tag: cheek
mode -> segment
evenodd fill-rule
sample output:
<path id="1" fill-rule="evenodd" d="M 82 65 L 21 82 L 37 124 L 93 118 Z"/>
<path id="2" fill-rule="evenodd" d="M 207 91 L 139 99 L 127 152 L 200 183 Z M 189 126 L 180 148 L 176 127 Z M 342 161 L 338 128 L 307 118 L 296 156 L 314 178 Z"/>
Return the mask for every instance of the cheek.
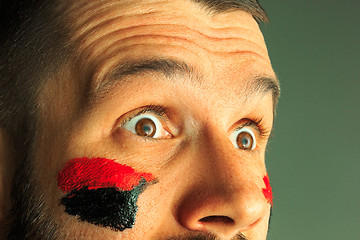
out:
<path id="1" fill-rule="evenodd" d="M 71 215 L 76 216 L 81 220 L 103 227 L 107 227 L 115 231 L 122 231 L 128 228 L 132 228 L 135 223 L 135 217 L 137 210 L 137 201 L 140 193 L 142 193 L 147 185 L 155 182 L 155 178 L 151 173 L 139 172 L 128 166 L 117 163 L 113 160 L 102 158 L 78 158 L 69 161 L 64 168 L 58 175 L 58 182 L 59 188 L 67 195 L 61 199 L 61 204 L 65 205 L 65 212 Z"/>

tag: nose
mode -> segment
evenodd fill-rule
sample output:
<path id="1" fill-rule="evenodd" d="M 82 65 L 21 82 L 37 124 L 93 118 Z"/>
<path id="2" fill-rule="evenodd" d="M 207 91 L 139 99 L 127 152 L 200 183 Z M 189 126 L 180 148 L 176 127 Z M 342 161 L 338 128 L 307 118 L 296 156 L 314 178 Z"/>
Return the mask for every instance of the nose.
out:
<path id="1" fill-rule="evenodd" d="M 187 156 L 191 171 L 186 172 L 186 176 L 188 184 L 184 190 L 182 199 L 178 209 L 178 215 L 180 223 L 187 229 L 197 231 L 209 232 L 220 236 L 233 236 L 240 231 L 246 231 L 256 226 L 266 215 L 269 210 L 269 205 L 264 197 L 262 190 L 263 184 L 261 174 L 265 172 L 265 168 L 262 157 L 254 153 L 243 151 L 242 153 L 235 149 L 230 149 L 231 145 L 223 144 L 223 146 L 208 144 L 200 144 L 196 151 Z"/>

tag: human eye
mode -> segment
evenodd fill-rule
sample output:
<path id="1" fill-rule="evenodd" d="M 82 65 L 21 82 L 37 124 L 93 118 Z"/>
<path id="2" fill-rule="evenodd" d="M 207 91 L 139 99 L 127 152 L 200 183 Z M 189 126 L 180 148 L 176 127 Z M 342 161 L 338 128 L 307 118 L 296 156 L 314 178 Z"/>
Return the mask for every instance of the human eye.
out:
<path id="1" fill-rule="evenodd" d="M 165 111 L 163 107 L 159 106 L 148 106 L 143 108 L 132 116 L 126 119 L 122 125 L 122 128 L 126 129 L 134 134 L 142 137 L 158 139 L 165 138 L 171 138 L 172 136 L 166 128 L 164 121 L 166 120 Z"/>
<path id="2" fill-rule="evenodd" d="M 239 149 L 246 150 L 252 150 L 256 148 L 256 139 L 255 135 L 253 131 L 250 127 L 242 127 L 237 129 L 230 134 L 230 140 L 235 147 Z"/>
<path id="3" fill-rule="evenodd" d="M 230 134 L 229 138 L 231 142 L 237 149 L 246 150 L 254 150 L 259 142 L 261 138 L 267 138 L 268 136 L 268 132 L 263 129 L 262 125 L 261 120 L 257 121 L 254 122 L 249 120 L 237 128 Z"/>

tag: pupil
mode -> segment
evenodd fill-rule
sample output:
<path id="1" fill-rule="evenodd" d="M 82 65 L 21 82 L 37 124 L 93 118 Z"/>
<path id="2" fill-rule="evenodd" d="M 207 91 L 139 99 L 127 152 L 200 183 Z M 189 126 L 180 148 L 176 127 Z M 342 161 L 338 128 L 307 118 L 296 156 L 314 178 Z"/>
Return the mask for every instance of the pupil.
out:
<path id="1" fill-rule="evenodd" d="M 152 126 L 148 124 L 147 124 L 143 126 L 143 130 L 146 135 L 149 135 L 152 131 Z"/>
<path id="2" fill-rule="evenodd" d="M 249 143 L 249 140 L 248 139 L 244 137 L 243 139 L 242 137 L 242 143 L 244 147 L 247 147 Z"/>

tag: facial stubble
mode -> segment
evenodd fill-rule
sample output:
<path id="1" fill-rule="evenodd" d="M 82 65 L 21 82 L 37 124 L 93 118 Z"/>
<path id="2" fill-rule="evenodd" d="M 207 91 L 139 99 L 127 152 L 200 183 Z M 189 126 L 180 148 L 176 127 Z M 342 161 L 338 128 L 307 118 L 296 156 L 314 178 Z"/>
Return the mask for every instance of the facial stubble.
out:
<path id="1" fill-rule="evenodd" d="M 7 240 L 53 240 L 62 239 L 60 235 L 60 228 L 54 221 L 51 213 L 52 211 L 46 207 L 45 201 L 46 197 L 42 193 L 40 189 L 40 185 L 34 176 L 38 172 L 33 168 L 32 161 L 28 155 L 22 159 L 24 164 L 20 166 L 15 176 L 12 186 L 12 191 L 11 196 L 13 205 L 6 222 L 4 226 L 4 230 L 7 234 Z"/>

